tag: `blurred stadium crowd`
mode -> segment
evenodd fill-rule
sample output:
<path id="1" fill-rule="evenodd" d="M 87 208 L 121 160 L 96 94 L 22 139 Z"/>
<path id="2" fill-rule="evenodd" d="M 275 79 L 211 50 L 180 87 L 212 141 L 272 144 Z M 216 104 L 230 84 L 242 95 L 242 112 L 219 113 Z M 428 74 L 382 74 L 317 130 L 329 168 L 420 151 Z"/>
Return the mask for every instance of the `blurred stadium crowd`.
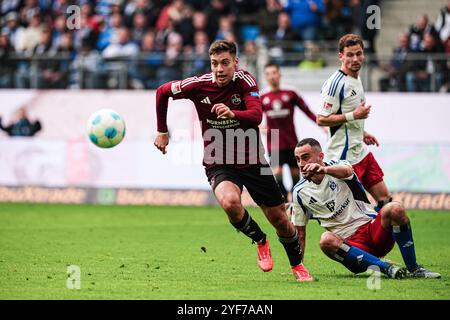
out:
<path id="1" fill-rule="evenodd" d="M 336 40 L 343 34 L 350 32 L 359 33 L 367 43 L 366 52 L 375 56 L 374 41 L 377 31 L 366 27 L 367 7 L 380 4 L 380 0 L 129 0 L 1 0 L 0 66 L 0 88 L 105 88 L 152 89 L 168 81 L 209 71 L 208 47 L 211 42 L 218 39 L 232 39 L 240 45 L 240 64 L 254 73 L 258 59 L 264 47 L 267 59 L 286 66 L 297 66 L 301 68 L 322 68 L 326 63 L 319 55 L 325 51 L 336 52 Z M 385 72 L 386 78 L 380 80 L 381 90 L 420 91 L 448 90 L 448 58 L 441 59 L 439 63 L 433 63 L 433 69 L 435 85 L 430 86 L 430 67 L 426 59 L 407 61 L 406 56 L 410 53 L 439 53 L 449 57 L 450 2 L 436 22 L 422 18 L 405 34 L 401 35 L 399 47 L 395 48 L 392 63 L 382 64 L 372 57 L 372 63 L 379 65 Z M 331 41 L 334 45 L 326 46 L 327 41 Z"/>

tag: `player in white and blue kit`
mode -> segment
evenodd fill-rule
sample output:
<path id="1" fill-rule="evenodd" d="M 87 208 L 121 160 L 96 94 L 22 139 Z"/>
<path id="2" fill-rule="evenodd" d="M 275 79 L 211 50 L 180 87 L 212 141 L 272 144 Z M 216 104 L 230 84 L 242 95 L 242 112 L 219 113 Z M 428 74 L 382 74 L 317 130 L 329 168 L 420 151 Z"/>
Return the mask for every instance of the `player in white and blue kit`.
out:
<path id="1" fill-rule="evenodd" d="M 323 252 L 332 259 L 341 263 L 351 271 L 355 273 L 365 272 L 369 266 L 376 266 L 389 277 L 399 279 L 408 275 L 419 278 L 440 278 L 440 274 L 428 270 L 417 264 L 414 244 L 410 222 L 402 205 L 397 202 L 391 202 L 385 205 L 378 213 L 370 207 L 370 203 L 363 188 L 350 163 L 345 160 L 332 160 L 324 163 L 324 154 L 318 141 L 307 137 L 299 142 L 295 150 L 295 156 L 303 178 L 293 189 L 294 208 L 291 219 L 297 229 L 300 245 L 304 254 L 306 234 L 306 225 L 310 219 L 316 219 L 327 231 L 321 236 L 320 245 Z M 401 268 L 379 259 L 391 251 L 396 242 L 407 268 Z"/>
<path id="2" fill-rule="evenodd" d="M 370 112 L 371 106 L 367 105 L 363 86 L 359 76 L 359 72 L 364 61 L 364 45 L 362 40 L 358 35 L 348 34 L 339 39 L 339 58 L 341 62 L 341 67 L 324 84 L 321 91 L 322 100 L 320 109 L 317 115 L 317 124 L 330 127 L 330 137 L 326 150 L 327 159 L 335 159 L 348 160 L 352 165 L 363 186 L 377 202 L 377 210 L 387 203 L 392 200 L 389 192 L 383 180 L 383 172 L 372 154 L 368 149 L 367 145 L 379 145 L 377 139 L 364 130 L 364 123 Z"/>

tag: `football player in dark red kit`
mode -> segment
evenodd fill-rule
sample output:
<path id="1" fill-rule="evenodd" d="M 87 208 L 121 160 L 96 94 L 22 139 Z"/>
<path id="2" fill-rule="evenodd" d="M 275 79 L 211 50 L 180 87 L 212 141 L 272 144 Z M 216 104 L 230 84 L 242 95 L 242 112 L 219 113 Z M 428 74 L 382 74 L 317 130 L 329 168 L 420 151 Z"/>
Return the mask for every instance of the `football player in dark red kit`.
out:
<path id="1" fill-rule="evenodd" d="M 294 119 L 294 114 L 295 106 L 298 106 L 302 112 L 315 123 L 317 116 L 313 113 L 305 102 L 294 90 L 280 87 L 281 79 L 281 73 L 278 65 L 273 63 L 268 63 L 264 69 L 264 73 L 266 81 L 269 85 L 269 89 L 261 95 L 262 107 L 266 116 L 267 130 L 267 146 L 272 168 L 277 182 L 286 200 L 288 197 L 283 181 L 282 167 L 286 164 L 289 166 L 293 184 L 293 188 L 299 180 L 299 171 L 294 152 L 298 140 L 295 128 Z M 278 136 L 273 135 L 273 130 L 278 130 Z"/>
<path id="2" fill-rule="evenodd" d="M 262 119 L 262 107 L 255 78 L 246 71 L 238 68 L 237 48 L 235 43 L 221 39 L 211 44 L 209 51 L 212 72 L 178 81 L 172 81 L 159 87 L 156 94 L 157 134 L 154 144 L 164 155 L 169 141 L 169 135 L 167 125 L 168 98 L 179 99 L 189 99 L 194 102 L 201 125 L 204 144 L 203 164 L 211 187 L 218 202 L 226 213 L 231 224 L 257 244 L 258 264 L 263 271 L 269 271 L 274 267 L 268 240 L 265 234 L 242 205 L 241 196 L 244 185 L 252 198 L 260 207 L 269 221 L 275 228 L 280 241 L 285 249 L 295 277 L 297 281 L 312 281 L 313 279 L 302 263 L 302 253 L 300 249 L 297 232 L 285 212 L 284 198 L 264 157 L 258 126 Z"/>

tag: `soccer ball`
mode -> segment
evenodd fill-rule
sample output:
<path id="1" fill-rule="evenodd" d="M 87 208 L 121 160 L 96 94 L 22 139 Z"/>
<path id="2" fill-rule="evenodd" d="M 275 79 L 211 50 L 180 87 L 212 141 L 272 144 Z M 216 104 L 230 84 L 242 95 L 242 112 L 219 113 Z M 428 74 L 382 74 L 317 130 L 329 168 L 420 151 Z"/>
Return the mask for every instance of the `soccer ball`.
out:
<path id="1" fill-rule="evenodd" d="M 97 146 L 103 148 L 110 148 L 115 146 L 119 144 L 122 140 L 125 135 L 125 122 L 119 114 L 113 110 L 109 109 L 101 109 L 90 116 L 87 123 L 87 132 L 90 140 Z"/>

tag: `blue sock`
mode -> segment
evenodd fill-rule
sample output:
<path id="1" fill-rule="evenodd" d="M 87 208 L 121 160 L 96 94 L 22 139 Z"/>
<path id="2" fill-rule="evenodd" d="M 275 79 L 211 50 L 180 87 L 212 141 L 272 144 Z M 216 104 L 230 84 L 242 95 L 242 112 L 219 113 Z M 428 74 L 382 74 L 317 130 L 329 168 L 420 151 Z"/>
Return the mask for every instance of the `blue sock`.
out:
<path id="1" fill-rule="evenodd" d="M 411 227 L 409 223 L 401 226 L 392 226 L 392 232 L 393 238 L 398 245 L 402 256 L 406 266 L 409 271 L 413 270 L 417 266 L 414 243 L 413 240 Z"/>
<path id="2" fill-rule="evenodd" d="M 386 273 L 388 268 L 390 264 L 383 261 L 369 253 L 354 246 L 351 246 L 345 243 L 337 250 L 339 251 L 335 254 L 335 258 L 351 271 L 354 273 L 360 273 L 366 271 L 369 267 L 374 265 L 378 267 L 382 273 Z"/>

